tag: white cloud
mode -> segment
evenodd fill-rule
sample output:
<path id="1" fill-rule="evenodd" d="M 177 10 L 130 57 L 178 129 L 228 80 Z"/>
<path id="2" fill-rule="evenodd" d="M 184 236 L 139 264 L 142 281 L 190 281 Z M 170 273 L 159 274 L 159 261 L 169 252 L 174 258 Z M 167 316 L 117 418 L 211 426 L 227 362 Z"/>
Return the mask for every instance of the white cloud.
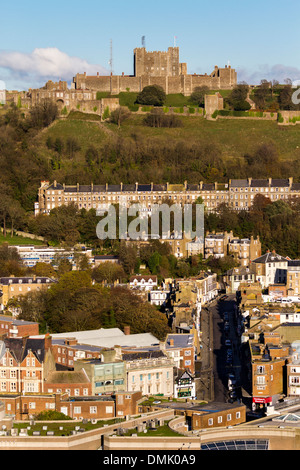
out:
<path id="1" fill-rule="evenodd" d="M 110 74 L 103 66 L 89 63 L 85 60 L 77 57 L 72 57 L 56 48 L 36 48 L 30 53 L 24 53 L 13 51 L 0 51 L 0 69 L 2 69 L 7 85 L 10 83 L 22 83 L 24 88 L 24 84 L 28 84 L 29 87 L 36 86 L 43 86 L 48 79 L 57 80 L 61 79 L 70 82 L 75 74 L 85 72 L 88 74 L 93 75 L 99 72 L 100 76 Z"/>
<path id="2" fill-rule="evenodd" d="M 251 85 L 255 85 L 260 83 L 264 79 L 271 81 L 276 80 L 283 84 L 284 84 L 286 79 L 290 79 L 292 82 L 295 81 L 300 80 L 300 69 L 296 67 L 290 66 L 286 66 L 281 64 L 277 64 L 272 66 L 267 64 L 263 65 L 259 65 L 257 70 L 251 71 L 245 68 L 237 68 L 238 83 L 244 81 Z"/>

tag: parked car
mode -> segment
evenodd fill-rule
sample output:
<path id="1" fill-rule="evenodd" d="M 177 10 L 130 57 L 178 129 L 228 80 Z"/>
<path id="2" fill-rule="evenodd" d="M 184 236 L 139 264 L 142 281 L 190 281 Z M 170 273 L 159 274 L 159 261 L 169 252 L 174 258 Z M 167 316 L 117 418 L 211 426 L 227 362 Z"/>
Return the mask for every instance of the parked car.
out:
<path id="1" fill-rule="evenodd" d="M 232 343 L 230 339 L 226 339 L 225 342 L 225 346 L 227 347 L 231 347 L 232 345 Z"/>

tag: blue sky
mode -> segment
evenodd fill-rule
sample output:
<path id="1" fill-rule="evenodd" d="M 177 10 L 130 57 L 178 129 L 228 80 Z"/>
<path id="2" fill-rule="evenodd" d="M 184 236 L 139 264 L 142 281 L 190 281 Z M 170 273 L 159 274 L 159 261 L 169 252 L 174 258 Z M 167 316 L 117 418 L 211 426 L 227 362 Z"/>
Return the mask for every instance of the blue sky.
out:
<path id="1" fill-rule="evenodd" d="M 66 79 L 69 83 L 77 72 L 106 73 L 110 68 L 110 40 L 113 45 L 113 69 L 115 74 L 133 74 L 133 48 L 141 46 L 141 37 L 145 36 L 147 50 L 165 50 L 174 44 L 174 36 L 180 49 L 180 60 L 188 64 L 188 73 L 210 73 L 215 65 L 223 66 L 229 62 L 238 72 L 238 81 L 258 82 L 264 78 L 282 81 L 286 78 L 300 79 L 299 31 L 300 0 L 251 0 L 206 1 L 202 0 L 153 0 L 149 2 L 133 0 L 114 0 L 110 2 L 90 0 L 57 1 L 47 2 L 11 0 L 2 3 L 0 10 L 1 25 L 0 32 L 0 79 L 5 81 L 7 89 L 27 89 L 31 86 L 41 86 L 49 79 Z"/>

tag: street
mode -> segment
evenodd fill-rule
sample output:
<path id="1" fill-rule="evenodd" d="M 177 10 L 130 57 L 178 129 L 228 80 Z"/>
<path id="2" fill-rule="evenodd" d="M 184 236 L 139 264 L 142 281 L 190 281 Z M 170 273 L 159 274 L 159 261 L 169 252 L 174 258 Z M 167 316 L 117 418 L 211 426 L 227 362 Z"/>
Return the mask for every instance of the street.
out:
<path id="1" fill-rule="evenodd" d="M 209 401 L 223 402 L 234 401 L 240 398 L 239 392 L 240 388 L 241 369 L 240 356 L 240 342 L 237 330 L 237 325 L 235 295 L 229 295 L 223 300 L 218 299 L 210 303 L 210 305 L 204 308 L 201 313 L 202 351 L 202 371 L 205 372 L 202 376 L 202 383 L 207 379 L 206 390 L 210 392 L 210 396 Z M 235 382 L 231 396 L 228 387 L 228 375 L 231 374 Z M 199 398 L 204 398 L 204 392 Z M 204 399 L 208 399 L 208 393 Z"/>

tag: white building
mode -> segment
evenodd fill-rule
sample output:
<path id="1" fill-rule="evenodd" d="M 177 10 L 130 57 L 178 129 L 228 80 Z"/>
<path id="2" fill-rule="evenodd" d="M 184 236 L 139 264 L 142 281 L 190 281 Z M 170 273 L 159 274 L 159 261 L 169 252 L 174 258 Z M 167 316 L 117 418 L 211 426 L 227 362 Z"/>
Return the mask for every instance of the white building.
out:
<path id="1" fill-rule="evenodd" d="M 122 360 L 126 362 L 126 391 L 141 391 L 143 395 L 156 395 L 173 396 L 173 383 L 174 379 L 173 372 L 174 363 L 161 351 L 153 351 L 150 350 L 146 351 L 130 352 L 122 354 Z"/>
<path id="2" fill-rule="evenodd" d="M 267 288 L 270 285 L 281 283 L 286 284 L 287 279 L 288 259 L 283 257 L 279 255 L 273 251 L 274 252 L 268 252 L 258 258 L 252 260 L 252 266 L 256 276 L 256 281 L 260 282 L 263 289 Z"/>
<path id="3" fill-rule="evenodd" d="M 142 290 L 149 291 L 153 290 L 154 287 L 157 287 L 157 276 L 143 275 L 133 275 L 135 276 L 131 276 L 129 283 L 130 284 L 130 288 L 134 289 L 138 289 Z"/>
<path id="4" fill-rule="evenodd" d="M 92 250 L 87 249 L 77 250 L 74 249 L 66 250 L 62 248 L 42 246 L 28 245 L 22 246 L 15 246 L 12 248 L 16 248 L 21 259 L 25 267 L 34 267 L 38 263 L 43 263 L 50 264 L 54 266 L 58 264 L 60 259 L 64 259 L 68 260 L 72 264 L 73 268 L 76 268 L 76 257 L 80 255 L 86 255 L 90 263 L 94 262 L 93 261 L 92 254 Z"/>

